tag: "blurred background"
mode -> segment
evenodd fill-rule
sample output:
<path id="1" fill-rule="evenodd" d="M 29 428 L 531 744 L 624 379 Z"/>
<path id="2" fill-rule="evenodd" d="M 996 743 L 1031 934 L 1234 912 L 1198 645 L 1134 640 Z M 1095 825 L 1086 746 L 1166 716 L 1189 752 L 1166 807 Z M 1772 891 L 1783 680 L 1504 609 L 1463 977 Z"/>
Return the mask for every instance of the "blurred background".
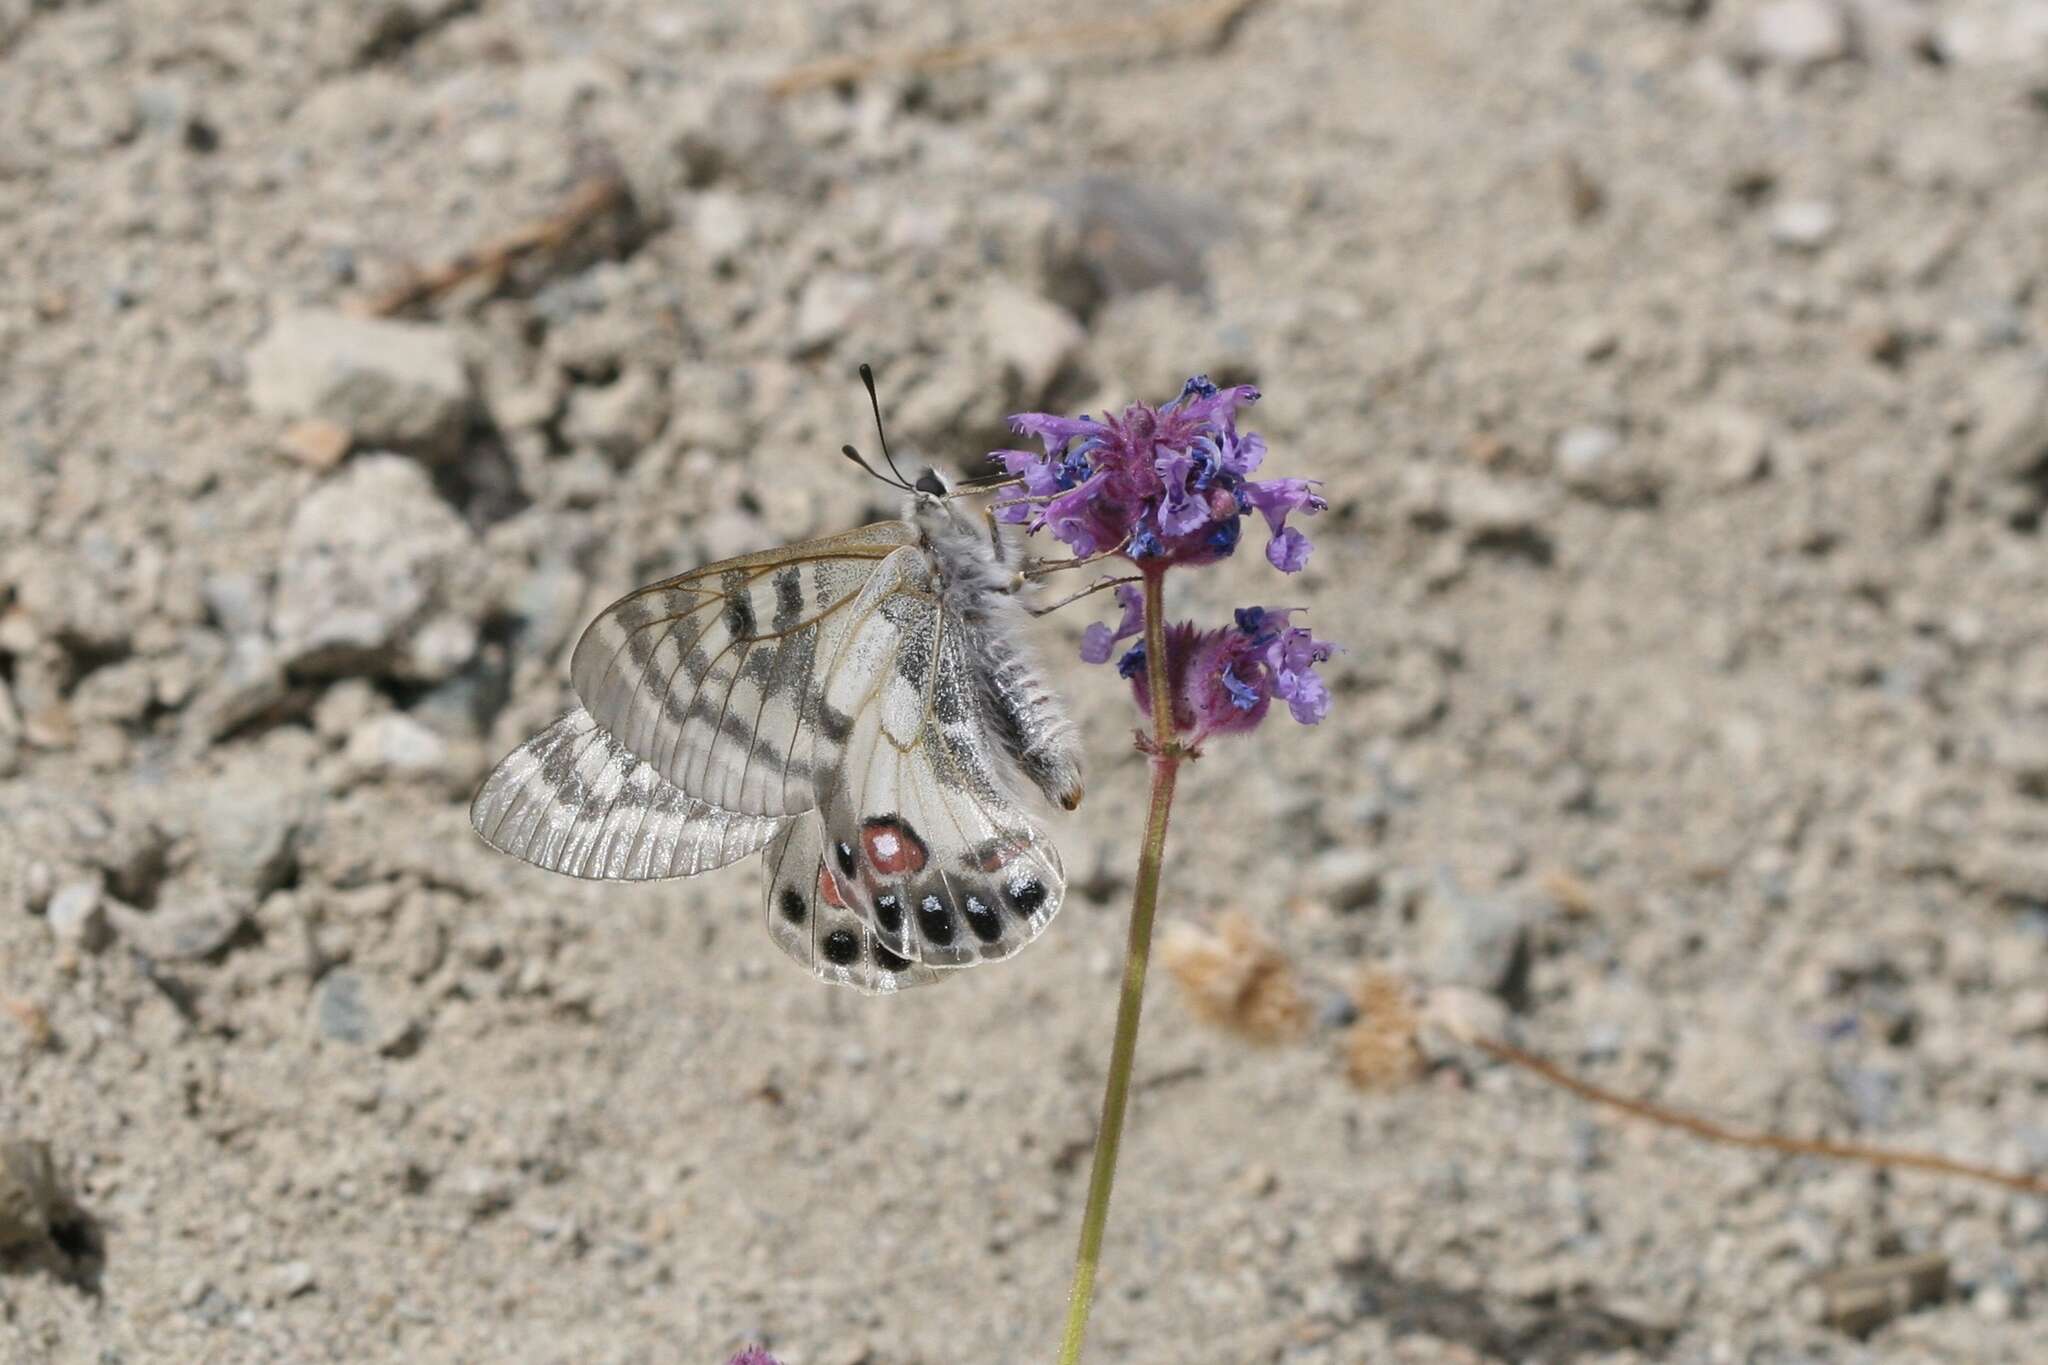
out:
<path id="1" fill-rule="evenodd" d="M 751 1338 L 794 1365 L 1046 1359 L 1057 1331 L 1105 1061 L 1143 786 L 1125 686 L 1074 654 L 1088 603 L 1044 623 L 1040 642 L 1090 741 L 1089 808 L 1052 825 L 1076 887 L 1054 929 L 1019 959 L 889 1001 L 819 987 L 762 933 L 753 866 L 661 886 L 583 886 L 489 854 L 467 829 L 465 800 L 491 761 L 567 704 L 566 649 L 599 606 L 653 576 L 890 513 L 885 493 L 833 453 L 871 438 L 854 365 L 873 363 L 898 448 L 968 470 L 1018 409 L 1165 400 L 1191 372 L 1259 383 L 1272 472 L 1325 480 L 1315 559 L 1283 585 L 1255 553 L 1175 586 L 1188 615 L 1283 598 L 1343 645 L 1330 720 L 1215 748 L 1184 778 L 1163 918 L 1197 926 L 1240 910 L 1297 963 L 1321 1023 L 1302 1045 L 1260 1051 L 1201 1026 L 1166 976 L 1156 977 L 1091 1345 L 1122 1362 L 2039 1360 L 2048 1308 L 2048 1206 L 1940 1180 L 1717 1150 L 1607 1120 L 1476 1057 L 1444 1055 L 1404 1089 L 1353 1090 L 1335 1041 L 1357 973 L 1374 963 L 1488 996 L 1524 1042 L 1615 1087 L 1753 1122 L 2048 1170 L 2048 4 L 2040 0 L 1611 0 L 1575 5 L 1270 0 L 1185 7 L 409 0 L 0 2 L 0 1143 L 0 1360 L 716 1361 Z M 1907 1254 L 1937 1258 L 1938 1282 L 1847 1319 L 1813 1294 L 1816 1277 Z"/>

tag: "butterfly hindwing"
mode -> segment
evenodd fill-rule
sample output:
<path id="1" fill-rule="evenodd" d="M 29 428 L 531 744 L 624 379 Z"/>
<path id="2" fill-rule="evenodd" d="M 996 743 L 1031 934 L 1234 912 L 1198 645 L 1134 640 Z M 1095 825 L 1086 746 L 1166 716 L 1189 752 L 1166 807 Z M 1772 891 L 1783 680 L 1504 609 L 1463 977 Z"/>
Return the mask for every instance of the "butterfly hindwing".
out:
<path id="1" fill-rule="evenodd" d="M 970 646 L 971 624 L 948 612 L 917 564 L 903 557 L 885 565 L 864 597 L 826 683 L 820 728 L 818 801 L 829 873 L 888 953 L 931 967 L 961 967 L 1011 956 L 1044 929 L 1063 900 L 1064 876 L 1056 848 L 1011 791 L 991 742 Z M 825 742 L 842 731 L 846 737 L 826 751 Z"/>
<path id="2" fill-rule="evenodd" d="M 826 862 L 823 819 L 813 811 L 793 818 L 769 845 L 764 855 L 768 929 L 778 947 L 826 981 L 851 986 L 866 993 L 888 993 L 937 979 L 934 970 L 903 958 L 882 945 Z"/>
<path id="3" fill-rule="evenodd" d="M 884 560 L 918 540 L 914 526 L 893 520 L 834 536 L 728 560 L 636 590 L 603 611 L 579 640 L 571 662 L 572 683 L 588 712 L 629 750 L 689 797 L 738 813 L 782 817 L 810 807 L 817 777 L 806 755 L 824 670 L 838 652 L 853 607 Z"/>
<path id="4" fill-rule="evenodd" d="M 543 868 L 589 879 L 649 880 L 693 875 L 729 864 L 765 846 L 787 819 L 779 817 L 739 814 L 687 796 L 629 750 L 579 706 L 501 760 L 483 784 L 471 806 L 471 825 L 491 846 Z"/>

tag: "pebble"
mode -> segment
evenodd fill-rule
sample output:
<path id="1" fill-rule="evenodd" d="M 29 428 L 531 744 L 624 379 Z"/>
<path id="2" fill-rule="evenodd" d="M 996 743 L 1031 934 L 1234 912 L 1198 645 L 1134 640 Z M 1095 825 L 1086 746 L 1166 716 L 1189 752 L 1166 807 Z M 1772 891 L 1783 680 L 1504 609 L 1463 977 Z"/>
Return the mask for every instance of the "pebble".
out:
<path id="1" fill-rule="evenodd" d="M 57 1182 L 49 1145 L 41 1141 L 11 1138 L 0 1141 L 0 1250 L 44 1241 L 52 1223 L 63 1211 L 66 1201 Z"/>
<path id="2" fill-rule="evenodd" d="M 1553 450 L 1556 469 L 1565 485 L 1577 494 L 1612 505 L 1632 505 L 1652 500 L 1656 492 L 1656 482 L 1647 469 L 1631 459 L 1619 430 L 1605 424 L 1588 424 L 1569 428 L 1560 435 Z"/>
<path id="3" fill-rule="evenodd" d="M 124 940 L 148 958 L 160 961 L 201 961 L 224 950 L 248 918 L 242 908 L 248 898 L 217 885 L 207 890 L 188 890 L 179 902 L 163 905 L 148 913 L 117 905 L 112 909 Z"/>
<path id="4" fill-rule="evenodd" d="M 323 1037 L 345 1044 L 369 1048 L 389 1057 L 408 1054 L 419 1040 L 422 1031 L 419 1023 L 394 1007 L 395 1003 L 352 968 L 331 969 L 322 979 L 314 995 L 313 1010 L 316 1027 Z"/>
<path id="5" fill-rule="evenodd" d="M 295 864 L 293 840 L 301 818 L 301 807 L 270 784 L 224 780 L 209 784 L 193 809 L 193 826 L 202 866 L 226 885 L 259 897 L 280 886 L 290 875 Z"/>
<path id="6" fill-rule="evenodd" d="M 1086 332 L 1079 320 L 1058 304 L 1006 280 L 996 279 L 984 286 L 980 303 L 981 326 L 992 354 L 1004 370 L 1009 395 L 1015 403 L 1028 407 L 1038 404 L 1062 369 L 1071 362 L 1086 340 Z"/>
<path id="7" fill-rule="evenodd" d="M 258 412 L 294 421 L 317 418 L 344 430 L 362 444 L 400 448 L 424 457 L 441 458 L 457 453 L 474 407 L 471 384 L 458 340 L 451 331 L 435 325 L 356 316 L 329 310 L 308 310 L 283 313 L 247 357 L 248 394 Z"/>
<path id="8" fill-rule="evenodd" d="M 389 712 L 363 723 L 348 739 L 346 753 L 351 767 L 367 775 L 410 777 L 437 775 L 446 772 L 450 747 L 439 734 L 404 712 Z"/>
<path id="9" fill-rule="evenodd" d="M 1755 53 L 1766 62 L 1802 69 L 1841 59 L 1850 53 L 1851 35 L 1848 18 L 1843 9 L 1827 0 L 1774 0 L 1755 11 L 1751 32 Z"/>
<path id="10" fill-rule="evenodd" d="M 746 197 L 725 190 L 705 189 L 692 198 L 689 219 L 691 240 L 715 268 L 724 268 L 736 262 L 754 243 L 758 234 L 757 216 Z"/>
<path id="11" fill-rule="evenodd" d="M 1800 251 L 1817 251 L 1832 240 L 1839 226 L 1839 212 L 1830 202 L 1814 199 L 1792 199 L 1779 204 L 1770 215 L 1769 229 L 1772 240 L 1781 246 Z"/>
<path id="12" fill-rule="evenodd" d="M 353 441 L 351 430 L 341 424 L 320 418 L 306 418 L 288 425 L 278 436 L 278 446 L 286 454 L 302 465 L 317 471 L 324 471 L 339 463 L 347 453 Z"/>
<path id="13" fill-rule="evenodd" d="M 440 681 L 458 670 L 475 652 L 485 572 L 474 534 L 441 498 L 423 468 L 391 453 L 361 456 L 311 492 L 296 508 L 287 530 L 270 629 L 288 670 L 317 674 L 374 673 L 421 681 Z"/>
<path id="14" fill-rule="evenodd" d="M 790 349 L 792 355 L 806 355 L 829 346 L 848 330 L 870 305 L 880 288 L 872 276 L 841 271 L 819 271 L 807 280 L 798 298 Z"/>
<path id="15" fill-rule="evenodd" d="M 617 465 L 624 465 L 657 439 L 668 419 L 668 393 L 663 379 L 646 366 L 629 366 L 614 383 L 600 387 L 580 386 L 572 392 L 562 427 L 563 435 L 572 442 L 593 446 Z"/>
<path id="16" fill-rule="evenodd" d="M 303 1260 L 295 1260 L 271 1268 L 267 1278 L 270 1301 L 274 1302 L 292 1299 L 308 1293 L 317 1288 L 317 1276 L 310 1263 Z"/>
<path id="17" fill-rule="evenodd" d="M 1461 985 L 1483 990 L 1512 1001 L 1524 992 L 1531 963 L 1528 916 L 1521 907 L 1508 899 L 1464 893 L 1447 875 L 1440 876 L 1424 905 L 1416 943 L 1417 961 L 1430 985 Z"/>
<path id="18" fill-rule="evenodd" d="M 2048 358 L 2030 357 L 2023 360 L 2003 359 L 1981 366 L 1968 387 L 1973 418 L 1967 450 L 1973 464 L 1993 478 L 2021 479 L 2048 459 Z"/>
<path id="19" fill-rule="evenodd" d="M 45 918 L 56 941 L 64 947 L 86 952 L 97 952 L 111 940 L 111 928 L 100 883 L 96 880 L 78 880 L 65 883 L 52 895 L 45 912 Z"/>
<path id="20" fill-rule="evenodd" d="M 1308 893 L 1334 911 L 1345 912 L 1371 906 L 1380 899 L 1386 860 L 1374 850 L 1359 848 L 1334 848 L 1320 854 L 1310 866 L 1305 880 Z"/>
<path id="21" fill-rule="evenodd" d="M 218 740 L 271 712 L 285 700 L 289 690 L 283 661 L 269 639 L 256 633 L 237 637 L 229 647 L 227 658 L 215 679 L 194 709 L 192 724 L 199 736 L 209 742 Z"/>

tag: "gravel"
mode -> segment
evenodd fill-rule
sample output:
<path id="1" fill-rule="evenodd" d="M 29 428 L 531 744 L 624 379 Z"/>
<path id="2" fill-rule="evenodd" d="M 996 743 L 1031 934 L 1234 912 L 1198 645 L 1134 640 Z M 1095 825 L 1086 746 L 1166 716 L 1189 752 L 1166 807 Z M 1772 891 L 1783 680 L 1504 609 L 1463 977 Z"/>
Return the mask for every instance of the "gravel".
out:
<path id="1" fill-rule="evenodd" d="M 22 1243 L 0 1257 L 0 1360 L 727 1358 L 751 1338 L 792 1360 L 1031 1360 L 1056 1331 L 1105 1053 L 1145 784 L 1127 686 L 1074 658 L 1093 598 L 1030 625 L 1089 751 L 1087 806 L 1047 820 L 1073 881 L 1066 911 L 1027 955 L 894 1000 L 859 1002 L 792 972 L 764 936 L 754 866 L 645 886 L 552 879 L 483 848 L 464 815 L 481 767 L 568 706 L 567 656 L 591 614 L 633 587 L 711 560 L 891 516 L 898 499 L 835 454 L 874 439 L 855 366 L 872 363 L 898 462 L 973 473 L 1020 408 L 1099 413 L 1176 393 L 1189 373 L 1258 384 L 1269 474 L 1321 479 L 1316 557 L 1283 583 L 1257 553 L 1172 581 L 1173 613 L 1213 624 L 1246 603 L 1299 607 L 1336 655 L 1328 720 L 1206 746 L 1175 806 L 1160 930 L 1240 913 L 1296 965 L 1314 1041 L 1263 1050 L 1204 1031 L 1163 971 L 1152 994 L 1090 1348 L 1125 1361 L 2034 1360 L 2048 1293 L 2039 1203 L 1922 1174 L 1775 1160 L 1624 1126 L 1459 1045 L 1461 1031 L 1508 1036 L 1607 1085 L 1734 1121 L 2045 1169 L 2048 1049 L 2048 291 L 2041 283 L 2041 0 L 1603 0 L 1591 6 L 1251 5 L 1220 35 L 1134 36 L 1081 54 L 1003 38 L 1087 18 L 1077 7 L 557 5 L 404 0 L 361 6 L 0 4 L 0 213 L 19 285 L 0 306 L 0 1133 L 49 1144 L 64 1178 L 0 1186 Z M 1328 1037 L 1373 965 L 1426 979 L 1419 1082 L 1361 1095 Z M 998 58 L 769 92 L 801 59 L 988 40 Z M 1830 1315 L 1811 1292 L 1827 1274 L 1939 1255 L 1949 1288 Z M 534 244 L 382 319 L 363 302 L 504 241 Z M 607 167 L 629 192 L 571 231 L 547 219 Z"/>

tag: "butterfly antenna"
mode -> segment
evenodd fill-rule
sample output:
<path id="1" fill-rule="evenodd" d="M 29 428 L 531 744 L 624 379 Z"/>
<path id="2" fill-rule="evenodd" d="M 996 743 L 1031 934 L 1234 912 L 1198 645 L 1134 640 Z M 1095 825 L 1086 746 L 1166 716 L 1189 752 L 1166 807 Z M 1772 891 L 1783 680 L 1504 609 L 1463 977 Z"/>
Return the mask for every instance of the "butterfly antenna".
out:
<path id="1" fill-rule="evenodd" d="M 858 372 L 869 397 L 879 440 L 884 458 L 899 485 L 907 489 L 911 486 L 895 464 L 887 443 L 880 412 L 875 382 L 871 366 L 864 361 L 859 367 Z"/>
<path id="2" fill-rule="evenodd" d="M 881 474 L 850 444 L 842 445 L 841 453 L 878 481 L 908 490 L 908 486 L 902 483 L 899 477 L 893 480 Z"/>

